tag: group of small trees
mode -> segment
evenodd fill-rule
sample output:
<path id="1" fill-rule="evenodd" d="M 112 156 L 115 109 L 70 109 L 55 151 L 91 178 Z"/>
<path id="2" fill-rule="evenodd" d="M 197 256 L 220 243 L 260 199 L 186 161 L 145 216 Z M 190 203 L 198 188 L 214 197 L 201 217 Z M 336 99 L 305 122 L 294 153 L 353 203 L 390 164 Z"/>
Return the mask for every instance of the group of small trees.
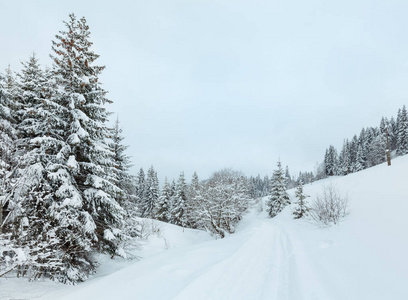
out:
<path id="1" fill-rule="evenodd" d="M 0 265 L 9 264 L 21 274 L 29 274 L 35 277 L 45 275 L 62 282 L 71 283 L 84 280 L 94 269 L 95 263 L 91 257 L 92 251 L 103 251 L 114 255 L 120 252 L 120 244 L 124 236 L 123 230 L 126 217 L 125 209 L 132 200 L 132 177 L 128 174 L 129 160 L 125 153 L 118 121 L 113 129 L 107 125 L 109 113 L 105 106 L 111 102 L 99 81 L 99 75 L 105 68 L 94 64 L 99 56 L 91 50 L 90 32 L 85 18 L 77 19 L 72 13 L 65 25 L 65 30 L 59 32 L 52 44 L 52 68 L 43 70 L 34 54 L 23 65 L 22 71 L 15 77 L 9 68 L 0 81 L 0 239 L 7 244 L 7 251 L 0 252 Z M 24 255 L 17 254 L 24 251 Z"/>
<path id="2" fill-rule="evenodd" d="M 227 169 L 216 172 L 208 179 L 200 182 L 197 173 L 194 173 L 190 185 L 187 184 L 184 177 L 184 173 L 181 173 L 176 183 L 174 180 L 171 184 L 165 179 L 161 194 L 156 203 L 154 211 L 153 217 L 159 220 L 184 227 L 207 230 L 220 237 L 225 237 L 226 235 L 235 231 L 235 226 L 246 210 L 249 204 L 250 197 L 248 187 L 248 182 L 246 178 L 242 173 Z"/>
<path id="3" fill-rule="evenodd" d="M 349 214 L 347 197 L 343 196 L 333 185 L 324 186 L 322 194 L 317 195 L 310 205 L 305 201 L 309 196 L 304 193 L 303 188 L 303 184 L 301 180 L 295 191 L 295 196 L 297 200 L 293 208 L 293 213 L 294 219 L 298 219 L 309 216 L 312 219 L 319 225 L 324 226 L 329 226 L 334 224 L 338 224 L 341 220 Z M 285 207 L 291 203 L 285 187 L 287 181 L 280 163 L 278 161 L 277 168 L 272 175 L 270 195 L 267 202 L 267 211 L 270 217 L 276 217 Z"/>
<path id="4" fill-rule="evenodd" d="M 139 210 L 141 212 L 139 213 L 141 217 L 149 218 L 153 218 L 154 209 L 156 202 L 159 197 L 159 183 L 157 174 L 152 165 L 148 171 L 146 177 L 143 168 L 141 168 L 137 176 L 136 183 L 136 192 Z"/>

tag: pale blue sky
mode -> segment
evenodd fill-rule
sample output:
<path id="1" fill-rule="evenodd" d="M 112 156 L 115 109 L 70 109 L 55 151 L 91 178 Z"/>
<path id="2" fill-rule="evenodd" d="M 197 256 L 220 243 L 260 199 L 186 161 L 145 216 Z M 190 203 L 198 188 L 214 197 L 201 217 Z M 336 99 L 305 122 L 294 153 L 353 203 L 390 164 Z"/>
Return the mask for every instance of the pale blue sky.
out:
<path id="1" fill-rule="evenodd" d="M 271 174 L 279 158 L 294 174 L 301 170 L 312 170 L 316 162 L 322 160 L 325 149 L 331 144 L 340 147 L 345 136 L 350 138 L 364 126 L 377 126 L 382 116 L 396 115 L 397 109 L 408 102 L 408 1 L 350 1 L 285 0 L 273 1 L 158 0 L 140 1 L 14 1 L 0 1 L 0 69 L 4 70 L 9 63 L 14 70 L 20 69 L 20 61 L 28 58 L 31 52 L 35 51 L 43 64 L 50 64 L 49 55 L 53 36 L 61 29 L 70 12 L 86 17 L 90 26 L 95 51 L 101 55 L 99 63 L 107 66 L 102 78 L 113 102 L 111 109 L 118 113 L 136 169 L 153 164 L 161 177 L 176 177 L 183 170 L 189 179 L 195 169 L 203 179 L 219 168 L 232 167 L 248 174 Z"/>

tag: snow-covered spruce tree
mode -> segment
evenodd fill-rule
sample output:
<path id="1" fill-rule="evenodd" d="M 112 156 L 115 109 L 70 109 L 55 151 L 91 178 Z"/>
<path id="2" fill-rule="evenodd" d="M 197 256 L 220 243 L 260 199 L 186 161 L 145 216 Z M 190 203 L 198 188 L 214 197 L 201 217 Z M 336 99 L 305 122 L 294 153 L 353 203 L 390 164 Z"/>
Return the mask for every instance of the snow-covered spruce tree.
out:
<path id="1" fill-rule="evenodd" d="M 361 145 L 358 146 L 356 161 L 355 168 L 356 173 L 357 172 L 363 170 L 365 168 L 365 164 L 364 155 L 363 149 Z"/>
<path id="2" fill-rule="evenodd" d="M 294 180 L 292 180 L 292 178 L 289 171 L 289 167 L 287 166 L 286 165 L 285 172 L 285 176 L 287 180 L 287 181 L 286 185 L 287 184 L 286 188 L 289 189 L 295 188 L 296 184 Z"/>
<path id="3" fill-rule="evenodd" d="M 306 198 L 310 196 L 304 194 L 303 189 L 303 185 L 302 181 L 300 181 L 298 186 L 296 189 L 295 195 L 298 200 L 295 207 L 293 212 L 294 218 L 294 219 L 298 219 L 308 215 L 310 209 L 305 201 Z"/>
<path id="4" fill-rule="evenodd" d="M 130 156 L 126 155 L 127 146 L 123 144 L 124 137 L 122 135 L 122 130 L 119 125 L 119 118 L 117 118 L 115 122 L 114 126 L 111 130 L 110 140 L 109 147 L 112 154 L 113 165 L 111 169 L 114 184 L 119 187 L 121 190 L 116 199 L 124 208 L 129 209 L 136 206 L 135 199 L 136 199 L 135 190 L 135 177 L 130 174 L 129 170 L 132 165 L 130 160 Z"/>
<path id="5" fill-rule="evenodd" d="M 364 128 L 363 128 L 360 133 L 358 140 L 357 160 L 356 168 L 357 167 L 358 169 L 361 165 L 362 170 L 367 168 L 367 154 L 368 148 L 367 143 L 366 132 Z"/>
<path id="6" fill-rule="evenodd" d="M 169 212 L 168 215 L 168 222 L 170 222 L 171 223 L 173 219 L 173 214 L 172 216 L 174 203 L 176 192 L 176 182 L 174 178 L 170 184 L 170 189 L 169 196 L 170 194 L 170 199 L 168 207 Z"/>
<path id="7" fill-rule="evenodd" d="M 186 208 L 187 194 L 187 185 L 184 177 L 184 173 L 182 172 L 179 177 L 179 178 L 175 187 L 175 192 L 172 197 L 171 216 L 171 223 L 184 227 L 186 226 L 187 222 L 185 212 Z"/>
<path id="8" fill-rule="evenodd" d="M 156 219 L 165 222 L 169 222 L 169 216 L 171 193 L 171 188 L 168 182 L 167 177 L 165 177 L 165 179 L 161 194 L 159 198 L 157 200 L 154 211 L 154 215 Z"/>
<path id="9" fill-rule="evenodd" d="M 343 146 L 339 156 L 338 163 L 337 171 L 336 174 L 339 175 L 346 175 L 352 172 L 352 166 L 350 150 L 350 144 L 347 138 L 343 142 Z"/>
<path id="10" fill-rule="evenodd" d="M 157 200 L 159 196 L 159 184 L 157 174 L 154 170 L 153 166 L 151 166 L 148 171 L 146 180 L 145 185 L 144 195 L 142 205 L 142 217 L 149 218 L 153 218 L 153 211 Z"/>
<path id="11" fill-rule="evenodd" d="M 94 267 L 93 262 L 89 257 L 92 241 L 97 240 L 93 231 L 95 225 L 89 213 L 81 207 L 82 198 L 71 173 L 77 166 L 73 164 L 68 152 L 69 146 L 63 139 L 64 130 L 67 122 L 63 117 L 66 110 L 55 101 L 52 80 L 45 76 L 33 55 L 28 62 L 24 63 L 19 85 L 21 92 L 21 107 L 18 113 L 22 121 L 19 126 L 20 134 L 19 144 L 24 145 L 24 151 L 19 160 L 20 177 L 14 186 L 9 196 L 13 204 L 8 221 L 13 224 L 16 230 L 13 237 L 16 244 L 26 249 L 27 261 L 19 262 L 17 266 L 18 273 L 26 273 L 35 278 L 43 275 L 62 282 L 69 283 L 85 280 Z"/>
<path id="12" fill-rule="evenodd" d="M 136 194 L 138 206 L 140 213 L 141 216 L 143 212 L 143 207 L 145 192 L 145 180 L 146 182 L 145 174 L 143 168 L 140 168 L 140 169 L 136 178 Z"/>
<path id="13" fill-rule="evenodd" d="M 138 198 L 136 194 L 135 177 L 129 173 L 129 170 L 132 165 L 130 161 L 130 157 L 126 154 L 127 146 L 123 144 L 124 137 L 122 135 L 122 130 L 119 125 L 119 118 L 117 117 L 113 128 L 111 128 L 109 148 L 112 154 L 113 165 L 110 168 L 111 177 L 115 185 L 119 187 L 120 191 L 116 199 L 125 210 L 126 213 L 124 231 L 125 236 L 130 237 L 135 237 L 139 235 L 138 226 L 139 223 L 136 217 L 139 215 Z"/>
<path id="14" fill-rule="evenodd" d="M 277 164 L 277 169 L 275 170 L 271 179 L 271 186 L 270 195 L 269 199 L 267 203 L 268 208 L 267 210 L 270 217 L 274 217 L 278 214 L 283 210 L 285 206 L 289 205 L 290 203 L 289 197 L 286 191 L 286 181 L 283 170 L 280 161 Z"/>
<path id="15" fill-rule="evenodd" d="M 16 164 L 17 159 L 16 154 L 16 141 L 17 137 L 15 113 L 16 106 L 12 99 L 5 88 L 6 84 L 6 78 L 0 75 L 0 234 L 2 231 L 3 223 L 3 219 L 6 215 L 6 202 L 7 198 L 6 196 L 11 187 L 10 175 Z"/>
<path id="16" fill-rule="evenodd" d="M 390 150 L 392 151 L 396 150 L 397 140 L 397 124 L 394 118 L 395 117 L 391 117 L 388 128 L 389 130 L 389 136 Z"/>
<path id="17" fill-rule="evenodd" d="M 192 176 L 191 184 L 189 186 L 189 191 L 188 196 L 189 198 L 193 198 L 197 196 L 200 192 L 200 185 L 199 178 L 196 172 L 194 172 Z"/>
<path id="18" fill-rule="evenodd" d="M 200 207 L 201 195 L 201 188 L 199 180 L 199 178 L 196 172 L 194 172 L 192 178 L 191 184 L 188 187 L 186 206 L 186 212 L 185 210 L 187 226 L 190 228 L 198 228 L 200 220 L 197 216 L 197 211 Z"/>
<path id="19" fill-rule="evenodd" d="M 98 238 L 93 242 L 97 249 L 113 254 L 117 252 L 118 240 L 120 236 L 124 212 L 116 200 L 123 191 L 115 184 L 110 171 L 113 165 L 112 154 L 106 143 L 109 135 L 107 124 L 109 114 L 104 105 L 112 102 L 106 98 L 107 92 L 103 89 L 98 77 L 105 67 L 95 65 L 95 61 L 100 56 L 91 50 L 90 32 L 85 18 L 77 20 L 74 14 L 70 14 L 68 22 L 64 22 L 66 29 L 55 36 L 52 47 L 54 54 L 50 56 L 53 60 L 53 72 L 58 84 L 58 103 L 65 108 L 64 119 L 68 122 L 64 132 L 63 140 L 69 145 L 69 158 L 65 163 L 72 167 L 70 173 L 80 191 L 82 201 L 78 202 L 79 208 L 83 208 L 91 215 L 96 227 L 92 231 Z"/>
<path id="20" fill-rule="evenodd" d="M 375 134 L 373 139 L 369 147 L 369 156 L 370 166 L 374 166 L 384 162 L 386 158 L 386 146 L 387 148 L 386 140 L 386 136 L 380 132 L 378 128 L 375 128 Z"/>
<path id="21" fill-rule="evenodd" d="M 405 106 L 404 104 L 403 108 L 398 111 L 397 122 L 398 126 L 397 131 L 397 145 L 396 154 L 399 155 L 404 155 L 408 153 L 408 118 L 407 111 Z"/>
<path id="22" fill-rule="evenodd" d="M 336 171 L 337 165 L 337 152 L 334 146 L 330 145 L 329 149 L 326 150 L 325 158 L 324 161 L 325 167 L 325 171 L 327 176 L 332 176 L 336 174 L 337 170 Z"/>
<path id="23" fill-rule="evenodd" d="M 351 172 L 356 172 L 356 167 L 357 155 L 358 145 L 358 141 L 357 134 L 356 136 L 355 134 L 350 142 L 350 156 L 351 168 Z"/>

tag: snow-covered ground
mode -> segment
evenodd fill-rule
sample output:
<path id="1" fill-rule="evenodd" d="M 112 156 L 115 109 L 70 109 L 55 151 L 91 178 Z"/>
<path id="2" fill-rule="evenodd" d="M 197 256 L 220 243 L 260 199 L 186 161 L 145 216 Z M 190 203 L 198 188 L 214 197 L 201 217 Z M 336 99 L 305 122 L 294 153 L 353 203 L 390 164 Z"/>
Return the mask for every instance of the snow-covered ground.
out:
<path id="1" fill-rule="evenodd" d="M 327 179 L 305 186 L 305 192 L 313 197 L 320 192 L 325 184 L 331 183 L 344 194 L 348 194 L 351 214 L 338 226 L 322 229 L 305 220 L 292 220 L 290 206 L 274 219 L 268 218 L 265 211 L 260 212 L 255 208 L 239 225 L 236 233 L 222 240 L 214 240 L 206 233 L 182 228 L 158 222 L 161 236 L 152 235 L 138 254 L 143 258 L 138 261 L 104 260 L 97 276 L 84 283 L 73 287 L 47 282 L 28 282 L 23 279 L 0 279 L 0 299 L 210 299 L 342 299 L 408 299 L 408 156 L 395 159 L 392 166 L 380 165 L 348 176 Z M 293 200 L 294 191 L 290 191 Z"/>

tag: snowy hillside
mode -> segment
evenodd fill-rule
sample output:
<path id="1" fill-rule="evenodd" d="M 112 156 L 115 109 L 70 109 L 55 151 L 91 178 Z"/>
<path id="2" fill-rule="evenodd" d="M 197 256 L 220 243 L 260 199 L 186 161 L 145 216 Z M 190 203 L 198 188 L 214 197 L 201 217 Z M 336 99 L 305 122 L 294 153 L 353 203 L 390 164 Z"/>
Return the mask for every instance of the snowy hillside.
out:
<path id="1" fill-rule="evenodd" d="M 313 197 L 322 190 L 324 185 L 330 182 L 343 193 L 348 193 L 351 214 L 339 226 L 323 229 L 303 220 L 293 220 L 290 206 L 274 219 L 268 218 L 265 211 L 260 212 L 256 207 L 239 225 L 236 233 L 221 240 L 213 240 L 205 233 L 192 230 L 183 230 L 178 227 L 161 223 L 162 237 L 152 237 L 142 253 L 143 259 L 114 272 L 113 261 L 108 262 L 102 268 L 102 274 L 78 286 L 67 286 L 46 282 L 29 282 L 13 279 L 0 279 L 0 299 L 26 298 L 31 299 L 250 299 L 342 299 L 408 299 L 408 219 L 406 215 L 408 208 L 408 184 L 407 180 L 408 156 L 394 159 L 390 168 L 384 164 L 343 177 L 334 177 L 305 186 L 305 192 Z M 293 189 L 290 194 L 293 200 Z"/>

